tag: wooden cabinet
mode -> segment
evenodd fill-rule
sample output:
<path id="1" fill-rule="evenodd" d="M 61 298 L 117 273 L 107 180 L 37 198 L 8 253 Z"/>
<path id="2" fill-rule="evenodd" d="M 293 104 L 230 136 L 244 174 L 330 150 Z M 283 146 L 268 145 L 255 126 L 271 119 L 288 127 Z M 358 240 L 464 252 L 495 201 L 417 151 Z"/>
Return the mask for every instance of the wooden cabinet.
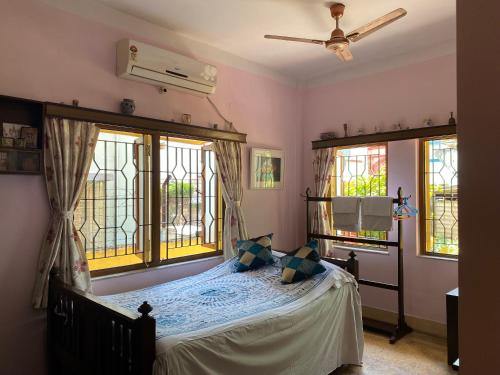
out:
<path id="1" fill-rule="evenodd" d="M 447 338 L 448 360 L 448 364 L 452 366 L 454 369 L 458 369 L 459 365 L 458 338 L 458 311 L 459 289 L 457 288 L 446 294 L 446 302 L 447 324 Z"/>

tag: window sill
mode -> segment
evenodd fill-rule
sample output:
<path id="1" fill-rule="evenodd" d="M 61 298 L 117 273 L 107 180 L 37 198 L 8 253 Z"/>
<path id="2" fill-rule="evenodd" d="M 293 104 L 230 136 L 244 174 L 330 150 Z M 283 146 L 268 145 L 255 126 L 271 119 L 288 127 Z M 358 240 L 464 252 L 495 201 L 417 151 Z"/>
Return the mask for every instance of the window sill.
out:
<path id="1" fill-rule="evenodd" d="M 419 254 L 418 257 L 421 258 L 427 259 L 438 260 L 447 261 L 458 262 L 458 255 L 457 257 L 451 256 L 441 256 L 433 255 Z"/>
<path id="2" fill-rule="evenodd" d="M 384 255 L 388 256 L 390 251 L 377 248 L 375 248 L 367 246 L 359 246 L 339 245 L 334 245 L 334 250 L 336 249 L 346 251 L 352 251 L 365 253 L 374 254 Z"/>
<path id="3" fill-rule="evenodd" d="M 197 263 L 210 261 L 212 260 L 223 259 L 223 255 L 216 254 L 212 256 L 208 256 L 198 259 L 184 261 L 175 263 L 167 264 L 156 266 L 145 267 L 133 270 L 121 272 L 113 273 L 108 275 L 96 276 L 91 277 L 91 281 L 98 281 L 111 279 L 115 278 L 128 276 L 141 273 L 157 271 L 161 270 L 189 265 L 192 265 Z"/>

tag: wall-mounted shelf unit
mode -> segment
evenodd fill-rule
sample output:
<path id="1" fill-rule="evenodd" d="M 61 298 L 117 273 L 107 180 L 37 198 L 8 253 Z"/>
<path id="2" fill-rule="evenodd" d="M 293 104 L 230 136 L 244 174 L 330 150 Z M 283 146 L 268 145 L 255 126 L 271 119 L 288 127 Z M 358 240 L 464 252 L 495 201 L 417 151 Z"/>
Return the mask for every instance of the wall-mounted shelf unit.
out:
<path id="1" fill-rule="evenodd" d="M 32 127 L 37 129 L 37 148 L 19 147 L 8 147 L 0 145 L 0 174 L 41 174 L 42 154 L 43 124 L 43 118 L 44 106 L 42 102 L 6 96 L 0 96 L 0 125 L 5 124 L 14 124 Z M 0 138 L 4 135 L 0 133 Z"/>
<path id="2" fill-rule="evenodd" d="M 456 134 L 456 125 L 439 125 L 430 127 L 416 128 L 386 132 L 367 134 L 322 140 L 312 141 L 312 149 L 317 149 L 334 147 L 359 145 L 383 142 L 406 140 L 451 135 Z"/>

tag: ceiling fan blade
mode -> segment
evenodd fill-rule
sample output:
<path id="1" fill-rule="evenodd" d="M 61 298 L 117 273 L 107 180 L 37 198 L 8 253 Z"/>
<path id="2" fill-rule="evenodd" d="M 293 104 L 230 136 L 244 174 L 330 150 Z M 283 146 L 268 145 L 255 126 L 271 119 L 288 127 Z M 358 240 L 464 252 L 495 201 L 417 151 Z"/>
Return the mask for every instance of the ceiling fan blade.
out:
<path id="1" fill-rule="evenodd" d="M 355 42 L 362 39 L 367 36 L 387 25 L 403 17 L 408 13 L 404 8 L 399 8 L 383 16 L 378 18 L 359 28 L 353 31 L 346 35 L 349 40 Z"/>
<path id="2" fill-rule="evenodd" d="M 348 46 L 343 47 L 345 48 L 339 48 L 335 50 L 335 53 L 338 58 L 343 62 L 350 61 L 353 59 L 353 56 Z"/>
<path id="3" fill-rule="evenodd" d="M 349 48 L 349 46 L 345 46 L 344 48 L 340 50 L 340 54 L 341 54 L 344 60 L 345 61 L 349 61 L 353 59 L 353 56 Z"/>
<path id="4" fill-rule="evenodd" d="M 324 45 L 325 42 L 321 40 L 310 39 L 304 38 L 298 38 L 285 36 L 271 35 L 264 35 L 264 38 L 271 39 L 281 40 L 297 42 L 309 43 L 321 45 Z"/>

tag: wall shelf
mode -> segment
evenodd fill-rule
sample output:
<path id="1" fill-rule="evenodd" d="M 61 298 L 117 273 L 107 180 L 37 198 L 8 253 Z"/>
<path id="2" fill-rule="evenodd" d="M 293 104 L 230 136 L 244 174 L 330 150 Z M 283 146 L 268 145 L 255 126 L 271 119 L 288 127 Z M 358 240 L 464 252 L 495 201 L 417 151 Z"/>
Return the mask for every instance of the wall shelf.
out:
<path id="1" fill-rule="evenodd" d="M 43 123 L 44 105 L 42 102 L 20 98 L 5 96 L 0 96 L 0 124 L 7 123 L 11 123 L 29 126 L 37 129 L 37 148 L 32 148 L 10 147 L 0 146 L 0 157 L 2 160 L 0 163 L 0 174 L 19 174 L 26 175 L 41 174 L 42 156 Z"/>
<path id="2" fill-rule="evenodd" d="M 317 149 L 334 147 L 359 145 L 383 142 L 404 140 L 425 138 L 452 135 L 456 135 L 456 125 L 439 125 L 420 128 L 413 128 L 409 129 L 378 133 L 344 137 L 325 140 L 317 140 L 312 142 L 312 149 Z"/>
<path id="3" fill-rule="evenodd" d="M 223 140 L 246 143 L 246 134 L 237 132 L 217 129 L 202 126 L 190 125 L 158 119 L 128 115 L 100 110 L 32 100 L 0 95 L 0 123 L 11 123 L 30 126 L 38 130 L 37 148 L 4 147 L 0 145 L 0 174 L 42 174 L 43 148 L 43 124 L 45 116 L 53 116 L 104 124 L 108 127 L 120 129 L 139 129 L 151 133 L 166 134 L 174 136 L 178 135 L 195 139 Z"/>

